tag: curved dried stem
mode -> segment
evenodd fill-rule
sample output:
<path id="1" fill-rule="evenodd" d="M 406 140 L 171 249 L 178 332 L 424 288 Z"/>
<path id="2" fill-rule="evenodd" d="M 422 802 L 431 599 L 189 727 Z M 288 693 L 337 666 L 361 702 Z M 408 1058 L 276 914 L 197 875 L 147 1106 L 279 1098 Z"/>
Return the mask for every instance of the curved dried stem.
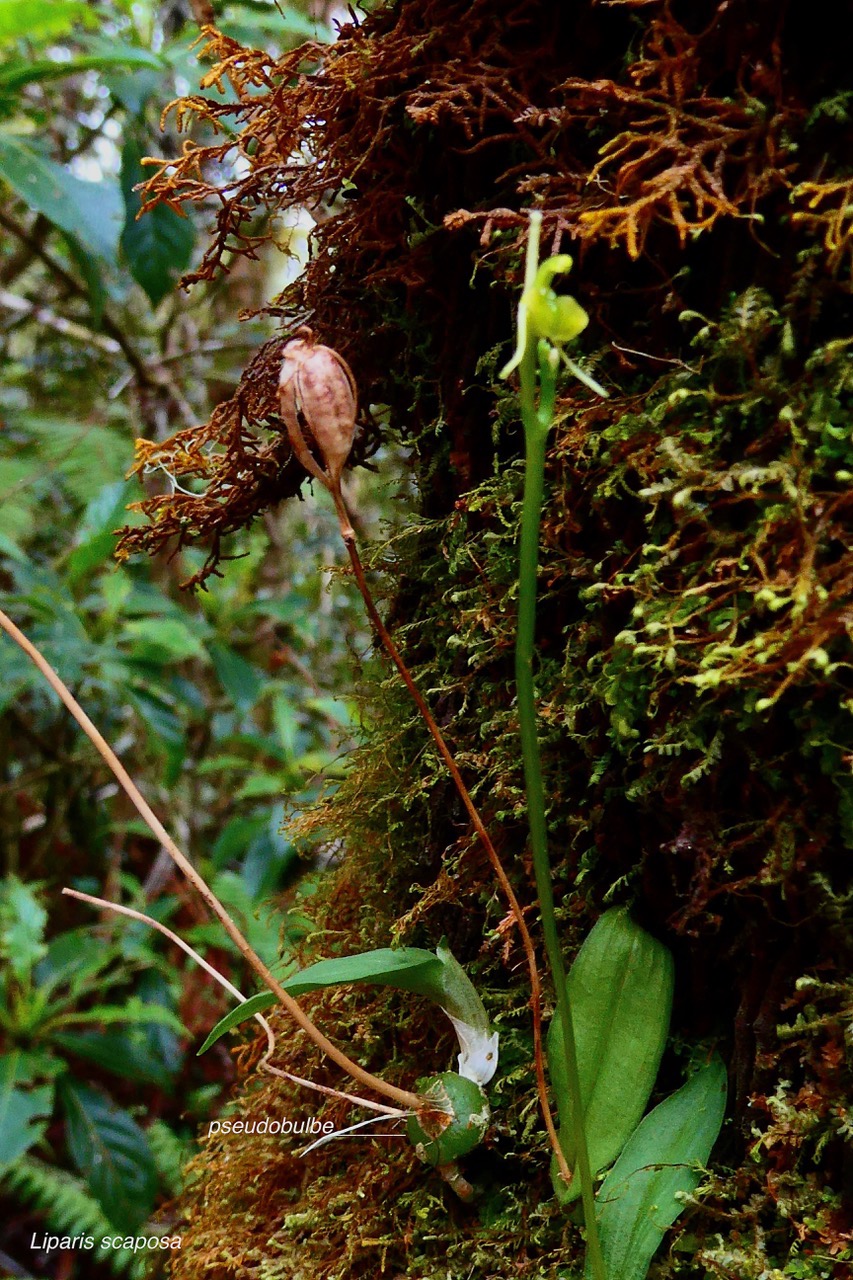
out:
<path id="1" fill-rule="evenodd" d="M 218 918 L 246 961 L 317 1047 L 357 1082 L 408 1108 L 421 1106 L 422 1102 L 418 1095 L 397 1088 L 366 1071 L 328 1040 L 286 991 L 246 940 L 223 905 L 163 826 L 110 746 L 47 660 L 1 609 L 0 626 L 24 651 L 48 682 L 98 751 L 147 825 L 211 910 Z"/>
<path id="2" fill-rule="evenodd" d="M 241 1003 L 246 1003 L 248 998 L 222 974 L 175 932 L 151 916 L 130 907 L 80 891 L 64 887 L 63 894 L 91 904 L 105 910 L 126 916 L 144 923 L 162 934 L 182 950 Z M 381 1113 L 385 1116 L 398 1117 L 408 1115 L 408 1111 L 378 1103 L 304 1078 L 272 1065 L 270 1059 L 276 1048 L 276 1038 L 271 1026 L 261 1013 L 255 1013 L 253 1017 L 263 1029 L 267 1037 L 267 1050 L 258 1065 L 262 1070 L 318 1092 L 362 1106 Z"/>

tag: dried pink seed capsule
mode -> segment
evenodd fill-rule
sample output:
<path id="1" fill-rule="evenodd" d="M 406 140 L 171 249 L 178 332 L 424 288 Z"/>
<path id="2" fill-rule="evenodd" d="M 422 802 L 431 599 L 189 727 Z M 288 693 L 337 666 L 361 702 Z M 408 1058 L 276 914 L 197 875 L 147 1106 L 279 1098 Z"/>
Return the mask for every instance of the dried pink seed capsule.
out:
<path id="1" fill-rule="evenodd" d="M 336 489 L 353 443 L 357 405 L 357 392 L 354 377 L 345 360 L 333 349 L 314 342 L 310 330 L 303 329 L 304 337 L 298 337 L 285 344 L 279 382 L 280 410 L 293 450 L 306 469 L 330 488 Z M 309 445 L 314 442 L 326 467 L 324 472 L 312 456 Z"/>

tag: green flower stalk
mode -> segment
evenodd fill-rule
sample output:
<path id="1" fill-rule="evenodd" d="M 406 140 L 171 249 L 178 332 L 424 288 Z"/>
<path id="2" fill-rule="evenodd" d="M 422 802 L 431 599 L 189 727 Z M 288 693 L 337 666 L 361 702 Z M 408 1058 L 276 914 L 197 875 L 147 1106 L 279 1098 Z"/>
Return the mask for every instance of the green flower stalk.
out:
<path id="1" fill-rule="evenodd" d="M 565 1054 L 565 1074 L 573 1106 L 578 1173 L 580 1177 L 590 1268 L 594 1280 L 606 1280 L 595 1215 L 594 1196 L 584 1124 L 576 1048 L 563 958 L 557 932 L 547 840 L 546 811 L 538 738 L 533 670 L 540 523 L 543 498 L 547 435 L 553 423 L 559 365 L 562 358 L 572 373 L 603 396 L 607 393 L 562 353 L 562 344 L 575 338 L 588 324 L 588 315 L 573 298 L 557 295 L 551 286 L 554 275 L 569 271 L 573 260 L 567 255 L 554 256 L 538 266 L 541 212 L 531 213 L 523 292 L 518 311 L 518 346 L 512 359 L 500 373 L 503 378 L 518 367 L 520 408 L 525 435 L 526 457 L 519 558 L 519 596 L 516 647 L 516 685 L 531 844 L 545 946 L 556 990 L 557 1012 Z"/>

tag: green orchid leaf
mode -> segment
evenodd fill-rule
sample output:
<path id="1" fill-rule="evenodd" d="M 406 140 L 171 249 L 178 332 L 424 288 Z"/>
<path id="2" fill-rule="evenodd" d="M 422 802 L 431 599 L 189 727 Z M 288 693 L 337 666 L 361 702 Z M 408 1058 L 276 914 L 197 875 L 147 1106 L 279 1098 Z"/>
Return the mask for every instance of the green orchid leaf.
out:
<path id="1" fill-rule="evenodd" d="M 460 1073 L 480 1083 L 487 1083 L 497 1066 L 497 1035 L 490 1031 L 487 1015 L 476 989 L 443 940 L 435 953 L 417 948 L 379 949 L 356 955 L 319 961 L 282 982 L 284 989 L 293 996 L 328 987 L 359 982 L 392 987 L 424 996 L 439 1005 L 453 1022 L 461 1046 Z M 273 993 L 262 992 L 232 1010 L 216 1024 L 198 1052 L 203 1053 L 227 1031 L 275 1004 Z"/>
<path id="2" fill-rule="evenodd" d="M 684 1207 L 683 1197 L 695 1191 L 701 1177 L 698 1168 L 706 1163 L 721 1128 L 726 1104 L 726 1068 L 716 1054 L 708 1065 L 698 1070 L 682 1088 L 654 1108 L 638 1126 L 599 1189 L 597 1217 L 607 1280 L 644 1280 L 650 1263 L 665 1234 Z M 592 1276 L 588 1265 L 586 1277 Z"/>
<path id="3" fill-rule="evenodd" d="M 374 985 L 392 986 L 398 989 L 407 990 L 434 998 L 442 963 L 433 952 L 417 948 L 381 948 L 355 955 L 319 961 L 286 980 L 283 984 L 288 993 L 294 996 L 325 987 L 356 982 L 367 982 Z"/>
<path id="4" fill-rule="evenodd" d="M 668 949 L 632 921 L 624 908 L 606 911 L 590 932 L 569 972 L 567 984 L 578 1057 L 578 1065 L 591 1172 L 595 1174 L 613 1162 L 640 1121 L 652 1091 L 668 1033 L 673 989 L 673 963 Z M 565 1072 L 565 1057 L 559 1019 L 552 1020 L 547 1039 L 548 1061 L 559 1113 L 561 1146 L 571 1168 L 576 1162 L 572 1103 Z M 579 1176 L 566 1186 L 553 1159 L 551 1180 L 560 1203 L 569 1204 L 581 1194 Z"/>
<path id="5" fill-rule="evenodd" d="M 273 1007 L 278 1003 L 277 998 L 272 992 L 264 991 L 253 996 L 230 1011 L 213 1027 L 202 1045 L 197 1052 L 197 1057 L 204 1053 L 225 1034 L 233 1028 L 252 1018 L 257 1014 Z"/>
<path id="6" fill-rule="evenodd" d="M 431 952 L 416 948 L 387 949 L 383 948 L 357 955 L 319 961 L 282 982 L 284 989 L 293 997 L 326 987 L 356 982 L 366 982 L 376 985 L 388 985 L 430 996 L 435 987 L 435 973 L 431 983 L 427 975 L 432 971 L 441 971 L 441 961 Z M 270 992 L 261 992 L 247 1000 L 222 1018 L 211 1031 L 198 1053 L 202 1054 L 226 1032 L 260 1012 L 277 1004 L 277 998 Z"/>

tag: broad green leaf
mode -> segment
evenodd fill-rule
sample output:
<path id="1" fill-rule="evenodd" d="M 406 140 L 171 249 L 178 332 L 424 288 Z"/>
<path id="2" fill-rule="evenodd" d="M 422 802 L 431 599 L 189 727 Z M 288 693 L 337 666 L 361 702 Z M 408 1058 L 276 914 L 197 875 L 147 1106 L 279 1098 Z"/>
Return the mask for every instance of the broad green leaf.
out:
<path id="1" fill-rule="evenodd" d="M 74 585 L 94 569 L 111 559 L 115 543 L 114 532 L 117 525 L 123 522 L 125 504 L 127 500 L 127 485 L 122 479 L 104 486 L 88 505 L 78 526 L 74 541 L 74 546 L 67 560 L 67 574 L 70 585 Z"/>
<path id="2" fill-rule="evenodd" d="M 644 1280 L 650 1263 L 665 1234 L 685 1206 L 679 1197 L 693 1192 L 701 1179 L 697 1167 L 706 1164 L 723 1122 L 726 1099 L 726 1070 L 717 1054 L 708 1065 L 698 1070 L 682 1088 L 665 1100 L 643 1119 L 603 1182 L 596 1197 L 599 1228 L 607 1280 Z M 585 1277 L 592 1275 L 588 1265 Z"/>
<path id="3" fill-rule="evenodd" d="M 110 1221 L 118 1230 L 133 1230 L 147 1218 L 153 1206 L 157 1188 L 157 1177 L 153 1155 L 144 1133 L 129 1114 L 104 1095 L 67 1076 L 59 1083 L 66 1119 L 66 1135 L 71 1156 Z"/>
<path id="4" fill-rule="evenodd" d="M 134 187 L 151 175 L 141 166 L 142 153 L 139 143 L 133 136 L 128 136 L 122 151 L 121 183 L 125 207 L 125 222 L 121 237 L 121 246 L 133 277 L 147 295 L 152 305 L 156 307 L 173 287 L 179 277 L 189 264 L 195 240 L 193 223 L 168 206 L 159 205 L 140 216 L 141 199 Z"/>
<path id="5" fill-rule="evenodd" d="M 590 1165 L 593 1175 L 613 1162 L 640 1121 L 652 1091 L 668 1033 L 673 989 L 673 963 L 668 949 L 632 921 L 624 909 L 613 908 L 599 919 L 584 943 L 568 975 L 568 989 L 577 1053 Z M 550 1025 L 547 1041 L 548 1062 L 559 1112 L 561 1145 L 571 1167 L 576 1161 L 572 1102 L 567 1084 L 561 1027 L 556 1016 Z M 576 1176 L 567 1188 L 552 1160 L 552 1180 L 559 1202 L 568 1204 L 580 1195 L 580 1180 Z"/>
<path id="6" fill-rule="evenodd" d="M 78 178 L 67 169 L 48 158 L 21 138 L 6 132 L 0 132 L 0 176 L 26 204 L 32 210 L 41 213 L 54 225 L 76 239 L 94 255 L 110 265 L 115 263 L 123 215 L 123 208 L 117 184 L 106 178 L 98 182 L 89 182 Z"/>
<path id="7" fill-rule="evenodd" d="M 96 18 L 90 6 L 82 0 L 0 0 L 0 45 L 11 44 L 22 38 L 37 41 L 65 34 L 80 22 L 94 22 Z"/>
<path id="8" fill-rule="evenodd" d="M 210 851 L 210 856 L 215 868 L 219 869 L 228 862 L 240 858 L 252 842 L 265 827 L 267 821 L 261 816 L 235 816 L 227 821 L 220 831 Z M 246 767 L 247 762 L 240 757 L 226 757 L 215 757 L 216 768 L 222 767 L 241 768 Z M 231 765 L 226 764 L 231 759 Z"/>
<path id="9" fill-rule="evenodd" d="M 0 890 L 0 956 L 5 959 L 15 977 L 22 982 L 28 981 L 34 967 L 48 951 L 43 939 L 48 916 L 31 887 L 10 876 L 3 884 Z"/>
<path id="10" fill-rule="evenodd" d="M 30 1082 L 23 1068 L 25 1059 L 33 1056 L 14 1052 L 0 1058 L 0 1169 L 11 1163 L 29 1150 L 43 1135 L 52 1110 L 54 1089 L 51 1083 L 32 1088 L 20 1087 Z"/>
<path id="11" fill-rule="evenodd" d="M 216 673 L 225 692 L 237 708 L 243 712 L 250 710 L 257 701 L 267 682 L 262 671 L 250 663 L 238 653 L 217 640 L 210 645 L 209 652 Z"/>
<path id="12" fill-rule="evenodd" d="M 156 1085 L 168 1091 L 171 1087 L 174 1071 L 180 1066 L 179 1057 L 175 1060 L 174 1069 L 149 1048 L 148 1037 L 139 1029 L 119 1029 L 110 1027 L 96 1031 L 69 1031 L 55 1032 L 51 1037 L 51 1044 L 66 1053 L 90 1062 L 125 1079 Z"/>
<path id="13" fill-rule="evenodd" d="M 116 957 L 116 949 L 93 935 L 88 929 L 79 928 L 63 932 L 50 941 L 45 955 L 35 968 L 35 978 L 41 991 L 52 998 L 51 1004 L 72 1002 L 97 987 L 101 999 L 110 986 L 120 979 L 120 975 L 108 975 L 104 972 Z"/>

